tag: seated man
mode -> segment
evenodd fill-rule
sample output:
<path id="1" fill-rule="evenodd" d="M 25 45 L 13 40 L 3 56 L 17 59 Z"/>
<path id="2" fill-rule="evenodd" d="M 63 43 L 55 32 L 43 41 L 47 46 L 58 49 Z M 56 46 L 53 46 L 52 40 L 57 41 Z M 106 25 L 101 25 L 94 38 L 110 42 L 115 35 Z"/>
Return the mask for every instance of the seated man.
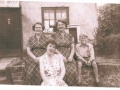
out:
<path id="1" fill-rule="evenodd" d="M 93 70 L 95 77 L 97 87 L 99 82 L 98 75 L 98 70 L 97 65 L 95 61 L 94 53 L 94 49 L 92 44 L 88 43 L 88 36 L 86 34 L 82 34 L 79 36 L 80 44 L 79 42 L 76 46 L 76 51 L 77 61 L 78 71 L 79 79 L 79 83 L 81 83 L 81 73 L 82 65 L 88 66 L 92 66 L 93 68 Z"/>

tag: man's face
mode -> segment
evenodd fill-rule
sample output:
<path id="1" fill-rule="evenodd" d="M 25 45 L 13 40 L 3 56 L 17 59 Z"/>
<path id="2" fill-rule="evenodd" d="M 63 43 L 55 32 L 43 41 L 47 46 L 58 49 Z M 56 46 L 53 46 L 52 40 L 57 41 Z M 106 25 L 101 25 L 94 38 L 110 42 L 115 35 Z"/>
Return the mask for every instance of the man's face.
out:
<path id="1" fill-rule="evenodd" d="M 78 37 L 80 38 L 81 44 L 85 44 L 83 45 L 87 44 L 88 40 L 88 38 L 84 36 L 80 37 L 82 36 Z"/>

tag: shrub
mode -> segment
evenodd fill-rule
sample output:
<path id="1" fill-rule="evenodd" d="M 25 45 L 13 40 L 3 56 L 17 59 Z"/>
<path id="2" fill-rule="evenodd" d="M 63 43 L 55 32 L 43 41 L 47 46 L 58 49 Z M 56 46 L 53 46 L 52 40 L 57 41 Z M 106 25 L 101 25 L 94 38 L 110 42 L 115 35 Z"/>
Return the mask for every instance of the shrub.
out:
<path id="1" fill-rule="evenodd" d="M 116 35 L 114 34 L 112 34 L 104 38 L 99 38 L 101 39 L 97 40 L 97 46 L 96 46 L 98 49 L 99 54 L 114 55 L 112 54 L 119 53 L 120 51 L 120 34 Z"/>
<path id="2" fill-rule="evenodd" d="M 110 55 L 117 53 L 120 53 L 120 24 L 119 26 L 120 22 L 120 5 L 118 4 L 108 4 L 104 5 L 102 8 L 101 6 L 99 10 L 98 25 L 96 37 L 96 41 L 97 43 L 96 47 L 98 51 L 99 54 L 103 54 Z"/>

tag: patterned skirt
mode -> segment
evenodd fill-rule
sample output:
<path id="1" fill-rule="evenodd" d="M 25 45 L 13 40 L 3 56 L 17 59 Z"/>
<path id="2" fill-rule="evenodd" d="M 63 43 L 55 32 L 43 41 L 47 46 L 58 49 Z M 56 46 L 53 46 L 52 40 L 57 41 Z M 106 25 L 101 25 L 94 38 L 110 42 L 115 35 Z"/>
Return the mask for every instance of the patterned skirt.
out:
<path id="1" fill-rule="evenodd" d="M 64 79 L 65 83 L 66 82 L 68 86 L 77 86 L 79 81 L 77 67 L 77 65 L 74 59 L 73 59 L 71 63 L 65 63 L 66 73 Z M 60 48 L 58 48 L 58 51 L 60 51 L 62 55 L 66 57 L 67 59 L 69 57 L 70 53 L 70 48 L 64 47 Z"/>
<path id="2" fill-rule="evenodd" d="M 28 56 L 27 58 L 25 68 L 26 68 L 25 72 L 26 70 L 26 83 L 25 81 L 26 85 L 40 85 L 42 83 L 42 79 L 40 74 L 39 63 L 36 63 L 32 58 Z M 45 50 L 43 49 L 36 49 L 38 50 L 34 50 L 33 53 L 36 57 L 43 55 L 45 52 Z"/>
<path id="3" fill-rule="evenodd" d="M 79 81 L 77 69 L 76 62 L 74 61 L 70 63 L 65 63 L 66 72 L 65 76 L 63 80 L 67 83 L 68 86 L 77 86 Z"/>

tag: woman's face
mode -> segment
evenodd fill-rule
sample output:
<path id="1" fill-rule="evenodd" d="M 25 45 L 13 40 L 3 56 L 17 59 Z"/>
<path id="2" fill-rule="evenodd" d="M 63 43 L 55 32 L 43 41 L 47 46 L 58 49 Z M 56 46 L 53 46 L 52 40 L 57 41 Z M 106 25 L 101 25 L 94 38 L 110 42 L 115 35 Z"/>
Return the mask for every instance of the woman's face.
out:
<path id="1" fill-rule="evenodd" d="M 60 31 L 64 31 L 66 27 L 64 23 L 60 22 L 58 22 L 57 29 Z"/>
<path id="2" fill-rule="evenodd" d="M 49 43 L 47 46 L 47 53 L 50 54 L 54 54 L 54 52 L 56 48 L 57 47 L 53 44 Z"/>
<path id="3" fill-rule="evenodd" d="M 36 24 L 35 27 L 35 33 L 39 34 L 40 33 L 42 32 L 42 26 L 40 24 Z"/>

